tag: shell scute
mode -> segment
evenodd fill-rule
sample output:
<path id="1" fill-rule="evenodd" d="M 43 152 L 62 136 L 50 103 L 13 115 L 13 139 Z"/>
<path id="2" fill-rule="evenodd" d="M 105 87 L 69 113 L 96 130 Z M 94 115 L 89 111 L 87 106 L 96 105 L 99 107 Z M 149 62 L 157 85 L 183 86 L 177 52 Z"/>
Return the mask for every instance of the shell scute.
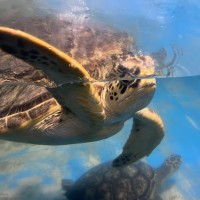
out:
<path id="1" fill-rule="evenodd" d="M 27 113 L 19 113 L 12 116 L 9 116 L 7 119 L 7 128 L 10 129 L 15 129 L 21 127 L 19 126 L 23 127 L 23 124 L 29 120 L 30 120 L 29 115 L 28 117 Z"/>

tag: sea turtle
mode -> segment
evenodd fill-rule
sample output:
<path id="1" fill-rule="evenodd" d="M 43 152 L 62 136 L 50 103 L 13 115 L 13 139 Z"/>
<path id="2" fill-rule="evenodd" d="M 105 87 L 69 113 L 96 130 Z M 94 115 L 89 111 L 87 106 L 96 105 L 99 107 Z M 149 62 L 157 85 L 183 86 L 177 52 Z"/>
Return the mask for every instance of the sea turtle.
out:
<path id="1" fill-rule="evenodd" d="M 78 180 L 73 183 L 73 181 L 66 179 L 62 179 L 62 187 L 68 200 L 160 200 L 162 199 L 159 194 L 159 188 L 162 182 L 179 168 L 181 163 L 181 156 L 173 154 L 169 156 L 159 168 L 154 169 L 150 166 L 142 161 L 138 161 L 129 165 L 117 168 L 116 167 L 112 167 L 112 163 L 110 162 L 98 165 L 82 175 Z"/>
<path id="2" fill-rule="evenodd" d="M 153 97 L 156 87 L 156 78 L 141 79 L 136 77 L 154 76 L 154 61 L 149 55 L 136 54 L 132 51 L 134 43 L 128 34 L 113 30 L 109 26 L 81 23 L 64 20 L 58 21 L 43 17 L 31 19 L 26 18 L 23 22 L 9 24 L 14 28 L 0 27 L 0 49 L 4 50 L 0 53 L 0 139 L 35 144 L 58 145 L 80 143 L 100 140 L 111 136 L 121 130 L 126 120 L 133 118 L 134 124 L 130 135 L 120 156 L 114 160 L 113 165 L 118 166 L 130 163 L 150 154 L 155 147 L 160 143 L 164 135 L 164 128 L 162 120 L 157 113 L 146 107 Z M 54 46 L 28 33 L 16 29 L 18 27 L 51 42 Z M 10 84 L 14 82 L 33 83 L 41 85 L 39 86 L 34 85 Z M 108 79 L 112 81 L 99 81 Z M 59 47 L 62 51 L 55 47 Z M 3 52 L 13 55 L 8 55 Z"/>

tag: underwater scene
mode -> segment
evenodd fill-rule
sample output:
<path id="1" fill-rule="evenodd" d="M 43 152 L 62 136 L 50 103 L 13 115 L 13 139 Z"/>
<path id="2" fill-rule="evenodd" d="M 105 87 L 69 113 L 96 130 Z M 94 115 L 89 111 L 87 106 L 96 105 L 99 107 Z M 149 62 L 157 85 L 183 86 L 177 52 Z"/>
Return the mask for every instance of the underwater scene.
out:
<path id="1" fill-rule="evenodd" d="M 200 58 L 199 54 L 200 44 L 200 3 L 196 0 L 142 0 L 138 1 L 124 0 L 56 0 L 0 0 L 0 163 L 0 200 L 38 200 L 42 199 L 57 200 L 200 200 L 200 171 L 200 119 Z"/>

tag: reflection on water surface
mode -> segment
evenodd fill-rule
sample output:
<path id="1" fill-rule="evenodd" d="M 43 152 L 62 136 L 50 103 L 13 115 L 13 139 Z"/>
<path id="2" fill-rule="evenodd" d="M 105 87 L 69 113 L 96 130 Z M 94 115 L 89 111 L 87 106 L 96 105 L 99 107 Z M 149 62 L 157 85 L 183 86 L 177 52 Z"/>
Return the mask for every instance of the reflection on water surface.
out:
<path id="1" fill-rule="evenodd" d="M 135 39 L 138 51 L 150 55 L 154 55 L 160 52 L 159 57 L 164 59 L 159 62 L 169 63 L 173 60 L 174 51 L 177 56 L 176 60 L 173 64 L 173 75 L 177 76 L 199 75 L 199 57 L 197 53 L 199 52 L 199 4 L 195 1 L 153 1 L 149 2 L 144 0 L 133 3 L 129 1 L 108 1 L 94 2 L 89 0 L 85 1 L 60 1 L 60 3 L 53 1 L 29 1 L 29 7 L 26 2 L 19 1 L 0 1 L 1 25 L 5 25 L 7 23 L 14 28 L 16 24 L 20 24 L 19 28 L 28 31 L 31 23 L 33 23 L 32 33 L 39 37 L 40 36 L 47 41 L 49 40 L 55 45 L 60 48 L 67 38 L 62 35 L 56 35 L 56 33 L 62 34 L 60 26 L 54 27 L 56 30 L 55 34 L 38 35 L 43 28 L 48 33 L 53 18 L 49 18 L 49 14 L 54 17 L 59 11 L 59 17 L 63 19 L 72 18 L 79 22 L 92 18 L 95 23 L 97 19 L 113 27 L 124 36 L 124 32 L 129 33 L 125 36 L 129 41 L 130 37 Z M 58 147 L 23 144 L 1 141 L 0 166 L 0 199 L 64 199 L 61 183 L 61 179 L 71 179 L 75 180 L 85 172 L 98 164 L 111 160 L 121 153 L 121 150 L 130 132 L 132 123 L 129 119 L 126 123 L 122 131 L 108 139 L 92 143 L 63 146 Z M 199 135 L 200 128 L 199 119 L 200 110 L 199 103 L 199 97 L 200 77 L 196 77 L 157 79 L 157 90 L 150 107 L 156 110 L 161 116 L 165 125 L 166 134 L 161 144 L 153 152 L 150 156 L 144 159 L 150 166 L 155 167 L 159 166 L 166 157 L 172 153 L 176 153 L 182 155 L 182 164 L 179 170 L 164 183 L 161 192 L 163 199 L 200 199 L 200 194 L 198 189 L 199 181 L 198 177 L 199 171 L 199 144 L 200 140 Z M 47 84 L 45 75 L 41 73 L 37 73 L 31 68 L 34 78 L 41 80 L 41 84 Z M 23 65 L 20 61 L 11 61 L 10 67 L 14 70 L 16 65 Z M 11 78 L 24 72 L 18 68 L 14 75 L 7 71 Z M 41 18 L 48 18 L 50 25 L 41 22 Z M 23 74 L 23 77 L 28 81 L 35 81 L 33 79 Z M 5 62 L 2 59 L 0 62 L 5 66 Z"/>

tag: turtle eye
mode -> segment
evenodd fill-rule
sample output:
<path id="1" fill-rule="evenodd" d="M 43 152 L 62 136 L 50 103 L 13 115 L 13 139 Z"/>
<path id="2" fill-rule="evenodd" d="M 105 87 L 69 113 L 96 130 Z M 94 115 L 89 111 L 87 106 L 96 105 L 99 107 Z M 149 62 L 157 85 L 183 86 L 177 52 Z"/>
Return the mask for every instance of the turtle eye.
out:
<path id="1" fill-rule="evenodd" d="M 128 85 L 132 84 L 135 80 L 136 79 L 132 80 L 122 80 L 121 82 L 126 85 Z"/>
<path id="2" fill-rule="evenodd" d="M 123 85 L 130 86 L 128 87 L 134 88 L 138 87 L 141 80 L 142 79 L 135 79 L 131 80 L 123 80 L 121 81 Z"/>
<path id="3" fill-rule="evenodd" d="M 126 72 L 127 70 L 123 65 L 119 64 L 118 67 L 117 71 L 120 72 Z"/>
<path id="4" fill-rule="evenodd" d="M 118 64 L 117 72 L 119 77 L 121 78 L 125 76 L 128 72 L 127 68 L 120 64 L 119 66 Z"/>
<path id="5" fill-rule="evenodd" d="M 140 73 L 140 68 L 138 66 L 134 72 L 134 75 L 139 75 Z"/>
<path id="6" fill-rule="evenodd" d="M 139 86 L 141 79 L 137 79 L 133 81 L 130 85 L 131 88 L 137 88 Z"/>

